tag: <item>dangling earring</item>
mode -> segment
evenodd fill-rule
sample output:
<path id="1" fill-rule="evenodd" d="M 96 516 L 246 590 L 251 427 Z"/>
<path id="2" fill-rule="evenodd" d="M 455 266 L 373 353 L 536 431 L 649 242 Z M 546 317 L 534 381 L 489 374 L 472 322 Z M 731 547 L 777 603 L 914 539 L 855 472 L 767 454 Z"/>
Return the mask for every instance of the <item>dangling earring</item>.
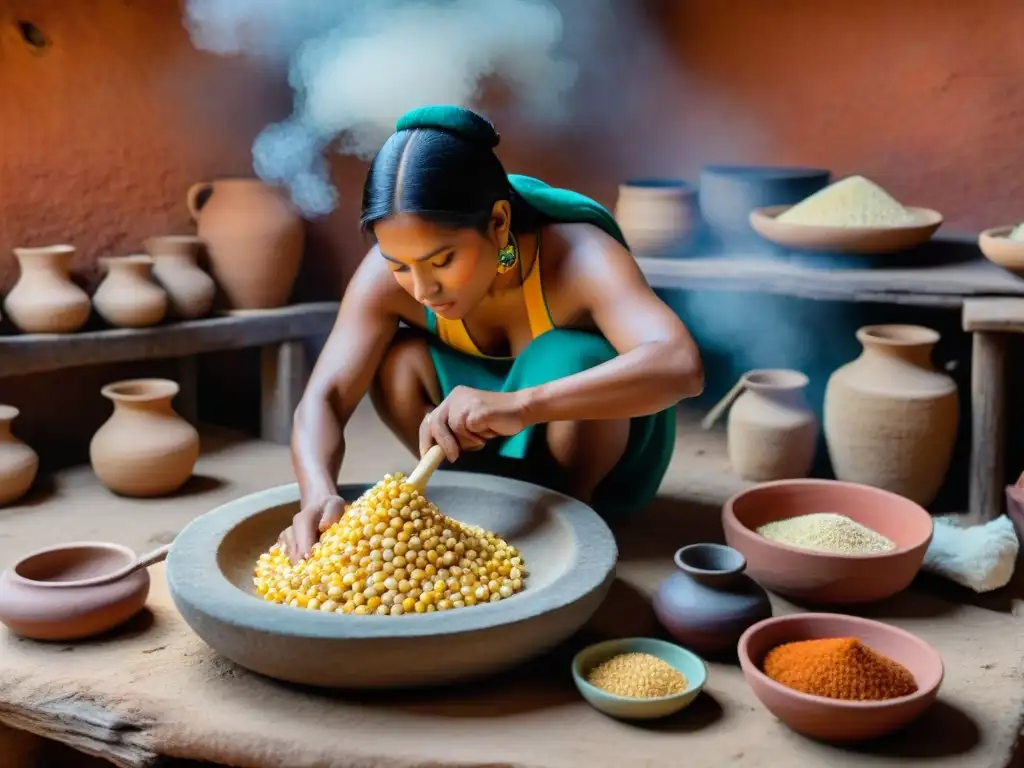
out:
<path id="1" fill-rule="evenodd" d="M 498 259 L 497 270 L 499 274 L 505 273 L 515 267 L 519 260 L 519 250 L 517 242 L 513 234 L 509 232 L 509 240 L 505 247 L 499 250 L 498 255 Z"/>

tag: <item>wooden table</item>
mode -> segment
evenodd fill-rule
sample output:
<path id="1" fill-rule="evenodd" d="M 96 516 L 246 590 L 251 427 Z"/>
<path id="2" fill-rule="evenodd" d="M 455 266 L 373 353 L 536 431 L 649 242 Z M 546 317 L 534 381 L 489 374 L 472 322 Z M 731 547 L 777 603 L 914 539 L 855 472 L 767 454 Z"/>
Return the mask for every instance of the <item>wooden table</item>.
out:
<path id="1" fill-rule="evenodd" d="M 304 342 L 330 332 L 338 311 L 337 302 L 294 304 L 278 309 L 237 311 L 213 317 L 139 329 L 116 328 L 67 334 L 25 334 L 0 337 L 0 377 L 55 371 L 80 366 L 129 361 L 178 358 L 178 376 L 181 392 L 176 402 L 182 414 L 192 422 L 196 422 L 198 354 L 258 347 L 261 351 L 261 434 L 263 439 L 282 444 L 289 443 L 292 417 L 309 375 Z"/>

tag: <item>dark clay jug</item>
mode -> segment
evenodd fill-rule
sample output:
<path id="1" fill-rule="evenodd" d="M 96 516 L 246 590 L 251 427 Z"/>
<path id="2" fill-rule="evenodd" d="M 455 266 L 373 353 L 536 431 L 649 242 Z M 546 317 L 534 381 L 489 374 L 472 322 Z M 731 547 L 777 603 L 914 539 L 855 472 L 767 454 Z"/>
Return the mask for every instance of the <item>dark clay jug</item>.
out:
<path id="1" fill-rule="evenodd" d="M 661 623 L 678 642 L 694 651 L 711 654 L 734 650 L 741 634 L 752 624 L 772 616 L 772 608 L 766 591 L 744 572 L 747 563 L 740 552 L 725 545 L 703 543 L 686 546 L 676 552 L 674 559 L 679 570 L 661 582 L 654 596 L 654 609 Z"/>

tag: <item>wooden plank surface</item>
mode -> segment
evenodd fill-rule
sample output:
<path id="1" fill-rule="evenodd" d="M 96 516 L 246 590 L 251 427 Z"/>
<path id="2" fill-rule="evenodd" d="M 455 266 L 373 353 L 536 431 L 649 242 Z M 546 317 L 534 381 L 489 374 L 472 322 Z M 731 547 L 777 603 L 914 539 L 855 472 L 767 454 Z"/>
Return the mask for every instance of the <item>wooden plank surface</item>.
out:
<path id="1" fill-rule="evenodd" d="M 329 334 L 339 307 L 335 301 L 294 305 L 274 310 L 250 311 L 141 329 L 111 329 L 57 335 L 25 334 L 0 337 L 0 377 L 57 370 L 79 366 L 138 360 L 172 358 L 211 352 L 255 347 Z"/>
<path id="2" fill-rule="evenodd" d="M 890 303 L 934 307 L 961 307 L 965 298 L 984 295 L 1024 296 L 1024 281 L 983 259 L 915 268 L 863 269 L 812 267 L 764 257 L 727 256 L 686 259 L 673 259 L 638 257 L 637 261 L 652 287 L 664 289 L 681 289 L 756 292 L 819 300 Z"/>
<path id="3" fill-rule="evenodd" d="M 1024 297 L 1020 298 L 1004 298 L 972 299 L 965 302 L 962 317 L 962 326 L 965 331 L 970 332 L 984 331 L 991 332 L 1024 333 Z"/>

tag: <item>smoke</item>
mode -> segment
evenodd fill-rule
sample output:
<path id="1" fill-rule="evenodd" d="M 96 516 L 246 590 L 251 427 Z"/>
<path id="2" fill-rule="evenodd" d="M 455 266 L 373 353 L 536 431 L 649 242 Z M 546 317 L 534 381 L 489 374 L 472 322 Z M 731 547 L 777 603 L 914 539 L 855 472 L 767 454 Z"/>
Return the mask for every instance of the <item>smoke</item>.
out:
<path id="1" fill-rule="evenodd" d="M 559 54 L 564 21 L 556 6 L 544 0 L 240 0 L 187 0 L 185 22 L 195 47 L 226 56 L 241 55 L 261 60 L 272 66 L 286 66 L 295 97 L 293 113 L 285 120 L 265 127 L 253 144 L 254 171 L 266 182 L 288 188 L 294 202 L 308 219 L 328 215 L 337 204 L 338 193 L 331 180 L 327 152 L 333 150 L 367 159 L 377 151 L 402 113 L 425 104 L 477 105 L 485 80 L 498 77 L 514 104 L 519 117 L 547 124 L 566 118 L 565 95 L 577 79 L 577 64 Z"/>

